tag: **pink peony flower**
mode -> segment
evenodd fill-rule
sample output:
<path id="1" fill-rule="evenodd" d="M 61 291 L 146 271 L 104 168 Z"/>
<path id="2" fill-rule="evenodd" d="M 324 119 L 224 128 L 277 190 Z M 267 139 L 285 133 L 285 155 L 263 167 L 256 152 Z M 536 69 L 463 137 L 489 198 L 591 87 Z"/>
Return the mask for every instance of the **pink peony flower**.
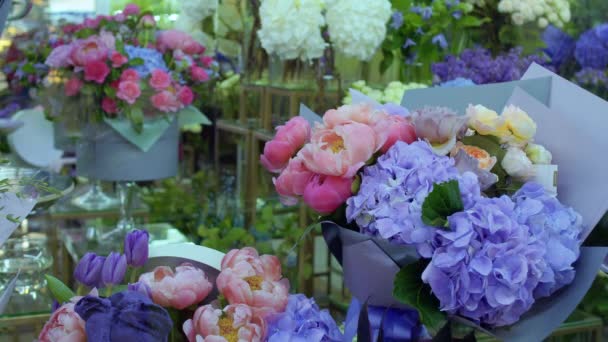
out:
<path id="1" fill-rule="evenodd" d="M 120 77 L 120 81 L 129 81 L 138 82 L 139 80 L 139 74 L 133 69 L 127 69 L 123 71 Z"/>
<path id="2" fill-rule="evenodd" d="M 128 16 L 133 15 L 137 15 L 140 13 L 140 9 L 139 6 L 133 3 L 130 3 L 126 5 L 122 12 L 124 14 Z"/>
<path id="3" fill-rule="evenodd" d="M 310 138 L 310 125 L 303 117 L 294 117 L 284 125 L 277 127 L 275 137 L 270 141 L 265 144 L 264 151 L 260 158 L 260 162 L 268 171 L 277 173 L 286 167 L 289 161 Z"/>
<path id="4" fill-rule="evenodd" d="M 115 51 L 113 52 L 112 53 L 110 59 L 112 63 L 112 67 L 117 68 L 127 63 L 128 62 L 128 58 L 125 56 L 116 51 Z"/>
<path id="5" fill-rule="evenodd" d="M 137 82 L 129 81 L 122 81 L 119 85 L 117 94 L 116 96 L 130 104 L 134 104 L 141 94 L 141 90 Z"/>
<path id="6" fill-rule="evenodd" d="M 65 85 L 64 90 L 66 96 L 74 96 L 78 94 L 83 85 L 83 83 L 80 79 L 76 77 L 72 77 L 67 81 Z"/>
<path id="7" fill-rule="evenodd" d="M 213 58 L 210 56 L 201 56 L 199 60 L 202 65 L 207 68 L 208 68 L 212 65 L 213 61 Z"/>
<path id="8" fill-rule="evenodd" d="M 273 183 L 277 192 L 281 197 L 281 202 L 285 205 L 296 205 L 298 200 L 297 197 L 304 195 L 304 190 L 314 174 L 307 169 L 302 159 L 297 156 L 289 161 L 286 167 L 277 178 L 273 178 Z"/>
<path id="9" fill-rule="evenodd" d="M 83 342 L 87 341 L 85 326 L 85 322 L 74 310 L 75 302 L 73 301 L 63 305 L 54 312 L 44 326 L 38 338 L 39 341 L 44 342 Z"/>
<path id="10" fill-rule="evenodd" d="M 201 54 L 205 52 L 205 47 L 201 44 L 196 41 L 190 36 L 188 37 L 190 38 L 183 42 L 183 43 L 180 49 L 181 50 L 185 53 L 189 55 L 197 55 Z"/>
<path id="11" fill-rule="evenodd" d="M 157 37 L 157 41 L 158 49 L 163 53 L 169 50 L 180 50 L 185 53 L 189 55 L 202 54 L 205 50 L 204 46 L 197 42 L 188 34 L 184 32 L 177 30 L 166 30 L 160 32 Z"/>
<path id="12" fill-rule="evenodd" d="M 200 82 L 204 82 L 208 80 L 209 76 L 205 69 L 202 68 L 194 65 L 192 65 L 190 69 L 191 76 L 194 81 Z"/>
<path id="13" fill-rule="evenodd" d="M 372 128 L 376 135 L 376 150 L 379 150 L 386 142 L 388 132 L 384 123 L 391 116 L 382 110 L 374 110 L 370 104 L 357 104 L 355 105 L 345 105 L 338 108 L 328 110 L 324 115 L 323 119 L 326 127 L 328 128 L 332 128 L 349 123 L 356 122 L 366 125 Z"/>
<path id="14" fill-rule="evenodd" d="M 99 36 L 91 36 L 91 37 L 81 40 L 76 41 L 70 55 L 71 63 L 77 67 L 83 67 L 87 64 L 94 61 L 105 61 L 111 49 L 106 45 L 110 41 L 105 41 Z"/>
<path id="15" fill-rule="evenodd" d="M 184 106 L 188 106 L 193 103 L 194 95 L 190 88 L 186 86 L 181 86 L 177 94 L 178 97 L 181 102 Z"/>
<path id="16" fill-rule="evenodd" d="M 210 305 L 206 305 L 198 308 L 195 312 L 193 318 L 186 321 L 183 326 L 183 330 L 189 342 L 205 341 L 210 342 L 229 342 L 233 341 L 246 342 L 258 342 L 263 341 L 266 329 L 266 325 L 264 320 L 254 315 L 250 307 L 240 304 L 235 305 L 227 305 L 223 311 Z"/>
<path id="17" fill-rule="evenodd" d="M 402 116 L 396 115 L 388 115 L 387 117 L 376 124 L 375 128 L 384 132 L 386 132 L 386 139 L 380 150 L 382 153 L 386 153 L 397 141 L 403 141 L 409 144 L 416 140 L 417 138 L 414 126 L 410 123 L 408 119 Z"/>
<path id="18" fill-rule="evenodd" d="M 98 27 L 101 21 L 101 18 L 99 17 L 95 17 L 97 18 L 86 18 L 83 23 L 86 28 L 89 28 L 94 29 Z"/>
<path id="19" fill-rule="evenodd" d="M 303 198 L 304 202 L 314 210 L 321 214 L 329 214 L 333 212 L 344 203 L 345 203 L 348 198 L 352 196 L 352 188 L 353 178 L 344 178 L 332 176 L 319 175 L 315 175 L 307 185 L 304 191 Z"/>
<path id="20" fill-rule="evenodd" d="M 85 80 L 95 82 L 99 84 L 103 84 L 110 71 L 110 69 L 105 62 L 101 61 L 91 61 L 85 65 L 84 72 L 84 76 Z"/>
<path id="21" fill-rule="evenodd" d="M 169 91 L 165 90 L 154 95 L 150 98 L 152 105 L 159 110 L 163 112 L 177 112 L 181 107 L 182 109 L 182 104 L 175 94 Z"/>
<path id="22" fill-rule="evenodd" d="M 330 129 L 320 125 L 316 127 L 312 134 L 311 141 L 303 147 L 299 154 L 309 170 L 315 173 L 340 177 L 352 178 L 357 172 L 372 156 L 377 150 L 377 137 L 374 131 L 370 126 L 356 122 L 350 122 Z"/>
<path id="23" fill-rule="evenodd" d="M 156 26 L 156 22 L 153 16 L 148 14 L 149 15 L 144 15 L 141 19 L 141 21 L 142 25 L 146 28 L 153 28 Z"/>
<path id="24" fill-rule="evenodd" d="M 163 90 L 167 88 L 171 85 L 171 77 L 168 73 L 164 71 L 159 69 L 156 69 L 151 72 L 151 76 L 149 80 L 149 85 L 154 89 L 158 91 Z"/>
<path id="25" fill-rule="evenodd" d="M 99 35 L 99 38 L 110 51 L 115 50 L 115 36 L 111 33 L 106 31 L 102 31 Z"/>
<path id="26" fill-rule="evenodd" d="M 53 68 L 60 68 L 69 66 L 71 61 L 70 57 L 74 46 L 73 44 L 68 44 L 66 45 L 62 45 L 57 47 L 53 49 L 47 58 L 45 64 Z"/>
<path id="27" fill-rule="evenodd" d="M 281 266 L 279 260 L 274 256 L 264 255 L 260 257 L 254 248 L 245 248 L 241 250 L 232 250 L 222 259 L 222 270 L 216 281 L 218 289 L 230 304 L 245 304 L 251 307 L 256 315 L 267 317 L 274 313 L 284 311 L 288 301 L 289 283 L 287 279 L 281 279 Z"/>
<path id="28" fill-rule="evenodd" d="M 203 271 L 187 263 L 184 263 L 176 268 L 174 273 L 170 267 L 162 266 L 156 267 L 153 271 L 141 275 L 139 281 L 143 283 L 149 287 L 152 295 L 152 299 L 155 303 L 164 307 L 169 307 L 181 310 L 201 302 L 207 297 L 213 288 Z"/>
<path id="29" fill-rule="evenodd" d="M 116 101 L 113 99 L 108 97 L 104 97 L 101 104 L 102 108 L 103 111 L 109 114 L 114 114 L 118 113 L 118 109 Z"/>

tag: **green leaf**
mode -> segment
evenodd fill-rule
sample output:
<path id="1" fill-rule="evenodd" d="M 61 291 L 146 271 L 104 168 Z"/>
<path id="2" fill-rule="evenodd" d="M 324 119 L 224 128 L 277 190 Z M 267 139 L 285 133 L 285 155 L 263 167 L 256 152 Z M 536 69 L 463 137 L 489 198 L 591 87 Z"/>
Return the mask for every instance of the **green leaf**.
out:
<path id="1" fill-rule="evenodd" d="M 120 53 L 124 55 L 125 54 L 124 45 L 124 41 L 123 43 L 122 39 L 116 39 L 115 46 L 117 51 Z"/>
<path id="2" fill-rule="evenodd" d="M 422 219 L 425 224 L 437 227 L 445 227 L 447 223 L 447 217 L 464 209 L 457 179 L 446 182 L 437 184 L 437 183 L 434 184 L 433 189 L 426 198 L 422 206 Z"/>
<path id="3" fill-rule="evenodd" d="M 473 16 L 464 16 L 459 22 L 458 20 L 458 25 L 464 27 L 478 27 L 482 25 L 483 23 L 487 21 L 487 18 L 481 19 L 477 17 Z"/>
<path id="4" fill-rule="evenodd" d="M 440 311 L 440 304 L 437 298 L 432 295 L 430 287 L 422 282 L 421 275 L 426 266 L 426 262 L 422 260 L 418 262 L 404 266 L 396 275 L 394 280 L 393 297 L 401 302 L 418 310 L 421 321 L 431 332 L 436 332 L 442 325 L 446 319 L 445 314 Z"/>
<path id="5" fill-rule="evenodd" d="M 25 63 L 22 68 L 23 71 L 30 74 L 34 74 L 36 71 L 36 70 L 32 63 L 28 62 L 29 63 Z"/>
<path id="6" fill-rule="evenodd" d="M 137 57 L 130 60 L 129 61 L 128 65 L 131 66 L 139 66 L 144 64 L 144 60 L 142 58 L 138 57 Z"/>
<path id="7" fill-rule="evenodd" d="M 197 124 L 206 125 L 211 125 L 211 121 L 200 111 L 194 106 L 190 105 L 182 109 L 177 113 L 178 117 L 178 125 L 181 127 Z"/>
<path id="8" fill-rule="evenodd" d="M 143 132 L 143 128 L 144 116 L 142 109 L 138 107 L 133 107 L 130 112 L 129 118 L 132 124 L 133 128 L 136 132 L 141 134 Z"/>
<path id="9" fill-rule="evenodd" d="M 47 286 L 53 297 L 57 302 L 62 303 L 68 302 L 71 298 L 75 296 L 74 292 L 58 279 L 52 276 L 47 274 L 45 278 L 47 282 Z"/>
<path id="10" fill-rule="evenodd" d="M 412 0 L 392 0 L 391 2 L 393 10 L 397 10 L 403 12 L 409 12 L 412 4 Z"/>
<path id="11" fill-rule="evenodd" d="M 384 74 L 390 67 L 393 63 L 394 59 L 394 55 L 392 51 L 384 51 L 382 60 L 379 67 L 381 75 L 382 74 Z"/>

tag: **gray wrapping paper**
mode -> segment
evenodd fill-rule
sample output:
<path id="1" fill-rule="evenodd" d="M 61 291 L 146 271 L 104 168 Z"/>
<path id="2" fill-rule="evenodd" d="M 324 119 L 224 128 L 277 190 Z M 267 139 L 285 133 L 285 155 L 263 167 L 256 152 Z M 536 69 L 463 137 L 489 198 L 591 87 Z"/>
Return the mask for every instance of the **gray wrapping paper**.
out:
<path id="1" fill-rule="evenodd" d="M 107 181 L 146 181 L 166 178 L 176 176 L 178 168 L 178 156 L 179 130 L 177 120 L 174 119 L 171 125 L 148 151 L 144 152 L 124 138 L 108 125 L 104 123 L 88 126 L 85 130 L 82 139 L 78 142 L 76 150 L 77 154 L 77 175 Z"/>

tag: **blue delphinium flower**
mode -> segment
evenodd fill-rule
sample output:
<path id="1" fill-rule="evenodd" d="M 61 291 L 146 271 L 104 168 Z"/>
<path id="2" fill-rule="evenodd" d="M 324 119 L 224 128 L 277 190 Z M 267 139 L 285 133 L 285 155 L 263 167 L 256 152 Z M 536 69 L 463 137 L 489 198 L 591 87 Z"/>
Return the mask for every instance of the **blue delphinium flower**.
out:
<path id="1" fill-rule="evenodd" d="M 551 63 L 557 68 L 572 58 L 574 52 L 575 42 L 572 37 L 560 29 L 550 24 L 543 33 L 542 38 L 546 46 L 544 50 L 547 55 L 551 58 Z"/>
<path id="2" fill-rule="evenodd" d="M 131 68 L 137 71 L 138 75 L 142 78 L 147 77 L 153 70 L 158 69 L 168 72 L 169 70 L 165 62 L 161 53 L 153 49 L 152 49 L 127 45 L 125 47 L 125 51 L 129 58 L 129 59 L 140 58 L 145 62 L 141 65 L 137 66 Z"/>
<path id="3" fill-rule="evenodd" d="M 430 257 L 433 251 L 433 244 L 436 228 L 427 225 L 422 222 L 421 208 L 427 196 L 432 190 L 434 183 L 439 183 L 454 179 L 462 178 L 454 166 L 454 160 L 448 157 L 435 154 L 428 142 L 418 141 L 408 145 L 403 142 L 398 142 L 384 155 L 379 158 L 377 163 L 364 168 L 359 192 L 347 200 L 346 217 L 349 222 L 355 221 L 360 228 L 362 233 L 387 239 L 397 244 L 414 245 L 421 256 Z M 473 199 L 481 194 L 477 180 L 462 179 L 459 184 L 465 208 L 473 204 Z M 465 173 L 467 178 L 476 177 L 473 173 Z"/>
<path id="4" fill-rule="evenodd" d="M 294 341 L 327 342 L 341 342 L 343 337 L 336 323 L 327 310 L 320 310 L 314 300 L 301 294 L 289 295 L 289 300 L 285 312 L 275 315 L 269 319 L 268 334 L 268 342 Z"/>
<path id="5" fill-rule="evenodd" d="M 442 34 L 438 34 L 432 38 L 432 43 L 437 45 L 438 46 L 442 49 L 446 49 L 448 45 L 448 43 L 444 35 Z"/>
<path id="6" fill-rule="evenodd" d="M 579 38 L 576 44 L 574 55 L 578 63 L 584 68 L 605 69 L 608 65 L 608 24 L 603 24 L 584 32 Z"/>
<path id="7" fill-rule="evenodd" d="M 394 11 L 391 18 L 391 22 L 390 26 L 394 29 L 399 29 L 403 25 L 404 21 L 403 15 L 401 11 Z"/>

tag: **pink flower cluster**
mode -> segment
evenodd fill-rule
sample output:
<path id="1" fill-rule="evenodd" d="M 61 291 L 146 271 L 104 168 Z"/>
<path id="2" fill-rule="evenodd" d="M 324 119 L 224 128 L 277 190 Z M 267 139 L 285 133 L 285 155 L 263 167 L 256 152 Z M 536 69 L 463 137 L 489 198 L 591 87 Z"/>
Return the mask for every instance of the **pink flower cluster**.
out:
<path id="1" fill-rule="evenodd" d="M 75 304 L 83 297 L 79 296 L 75 296 L 68 302 L 64 304 L 52 312 L 51 316 L 44 326 L 38 337 L 38 341 L 43 342 L 83 342 L 87 341 L 87 337 L 85 327 L 85 322 L 74 310 Z M 97 297 L 98 295 L 98 291 L 94 289 L 88 294 Z"/>
<path id="2" fill-rule="evenodd" d="M 342 205 L 352 194 L 351 188 L 357 172 L 377 153 L 384 153 L 397 141 L 413 142 L 416 138 L 414 127 L 406 117 L 388 114 L 381 110 L 374 110 L 370 105 L 360 104 L 358 105 L 347 105 L 325 112 L 322 124 L 317 124 L 312 131 L 307 121 L 300 117 L 294 117 L 283 126 L 278 126 L 275 137 L 265 145 L 263 154 L 259 157 L 262 165 L 271 172 L 280 174 L 273 181 L 283 203 L 287 205 L 295 205 L 301 196 L 305 203 L 320 214 L 329 214 Z"/>

